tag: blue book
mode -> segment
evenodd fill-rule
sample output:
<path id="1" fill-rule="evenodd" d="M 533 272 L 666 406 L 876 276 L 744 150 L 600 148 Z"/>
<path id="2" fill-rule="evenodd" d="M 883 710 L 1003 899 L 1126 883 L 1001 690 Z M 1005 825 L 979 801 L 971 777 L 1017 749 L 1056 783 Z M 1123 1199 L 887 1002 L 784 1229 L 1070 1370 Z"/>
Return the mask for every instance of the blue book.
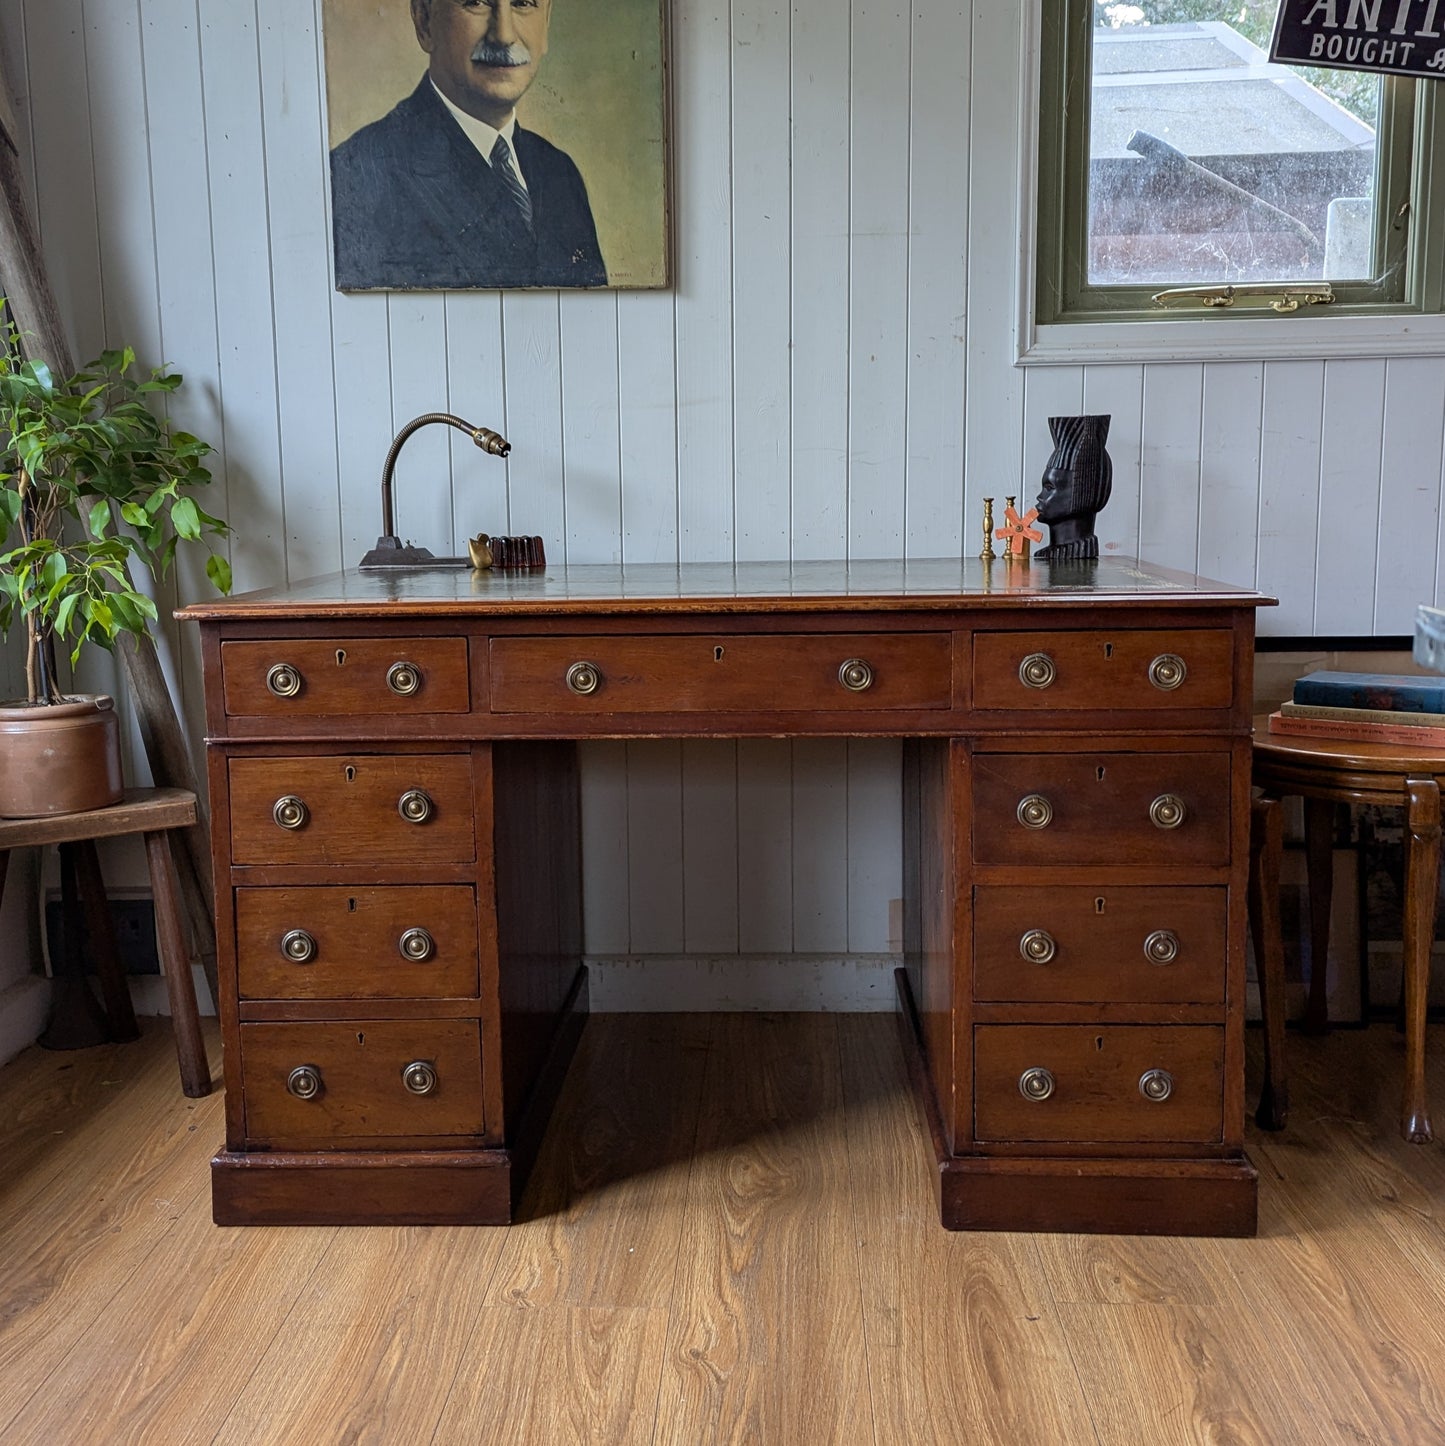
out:
<path id="1" fill-rule="evenodd" d="M 1294 686 L 1293 703 L 1300 704 L 1376 709 L 1404 712 L 1445 713 L 1445 680 L 1430 677 L 1327 671 L 1317 671 L 1297 680 Z"/>

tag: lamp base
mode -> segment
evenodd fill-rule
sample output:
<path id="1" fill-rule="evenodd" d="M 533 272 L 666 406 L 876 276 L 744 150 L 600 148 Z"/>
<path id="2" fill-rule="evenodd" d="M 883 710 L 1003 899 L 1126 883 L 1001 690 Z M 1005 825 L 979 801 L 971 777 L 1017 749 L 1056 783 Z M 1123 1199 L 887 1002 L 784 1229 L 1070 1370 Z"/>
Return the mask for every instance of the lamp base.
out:
<path id="1" fill-rule="evenodd" d="M 438 559 L 429 549 L 408 544 L 403 545 L 397 537 L 389 535 L 380 536 L 374 548 L 364 555 L 359 564 L 361 570 L 428 567 L 449 563 L 454 566 L 466 566 L 465 559 Z"/>

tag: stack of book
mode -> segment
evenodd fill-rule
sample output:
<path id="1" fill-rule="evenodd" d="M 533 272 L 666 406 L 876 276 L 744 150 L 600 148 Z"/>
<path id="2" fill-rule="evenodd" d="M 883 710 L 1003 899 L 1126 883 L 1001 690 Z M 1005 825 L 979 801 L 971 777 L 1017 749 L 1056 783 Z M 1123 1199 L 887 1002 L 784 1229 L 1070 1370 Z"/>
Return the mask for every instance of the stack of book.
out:
<path id="1" fill-rule="evenodd" d="M 1428 749 L 1445 750 L 1445 679 L 1414 676 L 1318 671 L 1296 681 L 1292 699 L 1269 716 L 1269 731 L 1276 734 L 1411 745 Z"/>

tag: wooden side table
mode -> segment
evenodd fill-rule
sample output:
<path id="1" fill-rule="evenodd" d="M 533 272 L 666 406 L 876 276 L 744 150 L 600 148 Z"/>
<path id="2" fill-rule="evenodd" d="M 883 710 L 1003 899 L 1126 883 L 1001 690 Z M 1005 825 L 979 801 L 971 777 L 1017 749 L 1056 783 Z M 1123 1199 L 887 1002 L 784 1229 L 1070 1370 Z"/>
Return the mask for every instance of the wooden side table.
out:
<path id="1" fill-rule="evenodd" d="M 62 896 L 71 917 L 78 901 L 85 911 L 95 966 L 104 994 L 111 1037 L 120 1040 L 137 1038 L 138 1030 L 115 944 L 94 842 L 98 838 L 143 833 L 155 908 L 160 954 L 175 1033 L 183 1093 L 194 1098 L 209 1094 L 211 1084 L 184 930 L 169 831 L 194 824 L 197 817 L 195 794 L 178 788 L 127 789 L 121 802 L 105 809 L 38 819 L 0 819 L 0 895 L 3 891 L 9 849 L 58 844 L 62 858 Z"/>
<path id="2" fill-rule="evenodd" d="M 1402 1106 L 1402 1135 L 1411 1142 L 1425 1143 L 1433 1138 L 1426 1091 L 1424 1053 L 1431 950 L 1434 932 L 1441 840 L 1440 784 L 1445 778 L 1445 750 L 1381 743 L 1270 734 L 1267 717 L 1255 718 L 1253 782 L 1264 794 L 1254 809 L 1251 852 L 1251 914 L 1266 1033 L 1266 1076 L 1257 1119 L 1266 1128 L 1282 1128 L 1287 1111 L 1287 1073 L 1283 1054 L 1284 1016 L 1283 966 L 1277 901 L 1281 834 L 1276 801 L 1292 794 L 1304 799 L 1312 972 L 1306 1026 L 1320 1031 L 1327 1026 L 1325 976 L 1332 886 L 1331 815 L 1335 802 L 1403 807 L 1406 819 L 1403 948 L 1405 992 L 1406 1066 Z"/>

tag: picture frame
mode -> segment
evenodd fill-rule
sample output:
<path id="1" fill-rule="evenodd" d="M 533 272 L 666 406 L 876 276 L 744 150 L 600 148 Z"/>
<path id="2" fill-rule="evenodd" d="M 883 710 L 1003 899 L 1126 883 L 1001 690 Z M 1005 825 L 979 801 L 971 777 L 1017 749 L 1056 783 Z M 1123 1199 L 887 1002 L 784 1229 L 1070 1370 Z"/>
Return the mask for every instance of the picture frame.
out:
<path id="1" fill-rule="evenodd" d="M 322 0 L 335 284 L 339 291 L 553 288 L 657 289 L 670 285 L 665 0 L 611 0 L 603 7 L 584 0 Z M 508 145 L 498 157 L 498 134 Z"/>

